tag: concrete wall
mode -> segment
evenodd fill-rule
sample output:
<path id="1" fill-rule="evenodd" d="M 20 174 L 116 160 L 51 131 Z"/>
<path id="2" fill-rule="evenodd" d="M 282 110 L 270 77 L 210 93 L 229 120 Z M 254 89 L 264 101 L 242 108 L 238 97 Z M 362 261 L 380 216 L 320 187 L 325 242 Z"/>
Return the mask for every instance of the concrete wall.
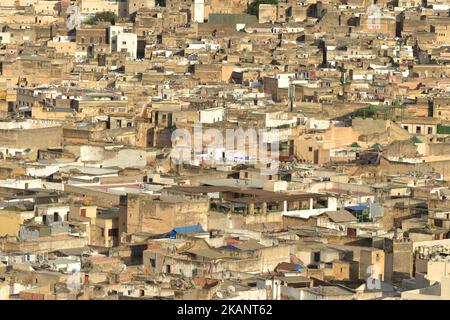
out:
<path id="1" fill-rule="evenodd" d="M 0 213 L 0 237 L 7 236 L 19 236 L 20 225 L 24 222 L 24 220 L 32 218 L 34 216 L 34 212 L 19 212 L 2 210 Z"/>
<path id="2" fill-rule="evenodd" d="M 36 128 L 24 130 L 0 130 L 0 146 L 4 147 L 23 148 L 28 148 L 33 149 L 55 147 L 61 147 L 63 138 L 62 131 L 62 127 L 50 127 L 46 128 Z"/>
<path id="3" fill-rule="evenodd" d="M 106 207 L 116 206 L 119 205 L 120 200 L 120 196 L 117 195 L 86 188 L 74 186 L 75 185 L 67 185 L 67 183 L 64 187 L 64 192 L 72 193 L 83 198 L 86 198 L 91 200 L 93 204 Z"/>
<path id="4" fill-rule="evenodd" d="M 119 220 L 120 233 L 125 232 L 129 234 L 138 232 L 165 233 L 170 231 L 176 227 L 187 226 L 200 224 L 204 229 L 208 229 L 207 214 L 209 207 L 209 201 L 186 202 L 171 202 L 156 200 L 150 197 L 135 195 L 128 195 L 127 205 L 126 210 L 122 210 L 121 215 L 126 215 Z M 122 223 L 126 224 L 125 228 Z"/>
<path id="5" fill-rule="evenodd" d="M 380 119 L 374 119 L 376 120 L 369 118 L 365 119 L 361 118 L 356 118 L 352 120 L 352 126 L 354 130 L 366 135 L 368 134 L 381 133 L 386 132 L 386 129 L 388 125 L 387 121 Z"/>
<path id="6" fill-rule="evenodd" d="M 65 237 L 58 236 L 44 239 L 40 239 L 35 241 L 21 242 L 0 242 L 0 250 L 7 252 L 40 252 L 61 250 L 66 249 L 79 248 L 83 247 L 87 245 L 87 238 L 83 238 L 73 237 L 69 236 Z"/>
<path id="7" fill-rule="evenodd" d="M 80 150 L 81 162 L 96 162 L 103 167 L 118 167 L 122 168 L 133 167 L 145 167 L 147 162 L 146 157 L 146 153 L 144 150 L 134 149 L 107 150 L 102 146 L 98 146 L 84 145 L 86 146 L 81 146 Z"/>

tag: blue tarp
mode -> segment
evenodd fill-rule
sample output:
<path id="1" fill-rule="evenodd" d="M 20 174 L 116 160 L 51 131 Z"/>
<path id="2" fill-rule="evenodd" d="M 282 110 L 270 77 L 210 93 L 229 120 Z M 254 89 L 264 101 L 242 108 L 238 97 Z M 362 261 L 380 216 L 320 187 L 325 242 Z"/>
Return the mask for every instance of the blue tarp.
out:
<path id="1" fill-rule="evenodd" d="M 174 228 L 174 229 L 165 235 L 166 238 L 176 238 L 176 235 L 190 232 L 202 232 L 204 231 L 201 225 L 194 225 L 190 226 L 186 226 Z"/>
<path id="2" fill-rule="evenodd" d="M 355 211 L 360 211 L 364 210 L 369 209 L 369 207 L 364 205 L 357 205 L 353 206 L 348 206 L 344 208 Z"/>
<path id="3" fill-rule="evenodd" d="M 221 249 L 223 249 L 235 251 L 239 251 L 240 249 L 232 245 L 225 245 L 227 246 L 222 246 Z"/>

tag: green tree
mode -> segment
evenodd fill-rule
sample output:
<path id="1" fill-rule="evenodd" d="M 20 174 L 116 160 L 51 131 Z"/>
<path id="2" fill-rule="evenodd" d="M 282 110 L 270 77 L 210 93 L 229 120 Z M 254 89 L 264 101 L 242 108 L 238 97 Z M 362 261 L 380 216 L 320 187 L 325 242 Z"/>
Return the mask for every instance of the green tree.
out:
<path id="1" fill-rule="evenodd" d="M 278 0 L 255 0 L 248 6 L 247 11 L 248 14 L 257 16 L 258 18 L 259 16 L 259 5 L 262 4 L 278 4 Z"/>
<path id="2" fill-rule="evenodd" d="M 109 22 L 114 25 L 115 24 L 116 16 L 113 12 L 109 11 L 104 11 L 106 12 L 100 12 L 95 14 L 95 16 L 87 21 L 87 23 L 92 25 L 95 24 L 100 21 L 105 22 Z"/>

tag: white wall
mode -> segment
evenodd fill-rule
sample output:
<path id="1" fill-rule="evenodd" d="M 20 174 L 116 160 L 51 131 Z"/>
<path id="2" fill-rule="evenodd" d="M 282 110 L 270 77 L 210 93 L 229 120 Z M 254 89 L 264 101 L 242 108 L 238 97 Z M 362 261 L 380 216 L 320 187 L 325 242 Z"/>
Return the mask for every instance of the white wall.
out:
<path id="1" fill-rule="evenodd" d="M 217 108 L 212 108 L 204 110 L 200 110 L 199 119 L 200 117 L 199 122 L 202 123 L 209 123 L 207 124 L 223 121 L 224 117 L 224 108 L 220 107 Z"/>
<path id="2" fill-rule="evenodd" d="M 136 59 L 137 55 L 137 36 L 136 34 L 128 33 L 122 33 L 116 36 L 116 51 L 119 52 L 123 50 L 125 50 L 128 54 L 128 55 L 134 59 Z"/>
<path id="3" fill-rule="evenodd" d="M 117 51 L 117 35 L 118 35 L 124 32 L 124 28 L 121 26 L 110 26 L 108 31 L 109 33 L 109 37 L 110 47 L 111 51 Z"/>
<path id="4" fill-rule="evenodd" d="M 42 180 L 38 179 L 17 180 L 10 179 L 12 180 L 1 180 L 0 182 L 0 186 L 3 187 L 21 189 L 25 189 L 26 184 L 29 189 L 36 188 L 42 188 Z"/>
<path id="5" fill-rule="evenodd" d="M 329 197 L 328 200 L 328 207 L 326 208 L 314 209 L 312 207 L 312 203 L 310 203 L 310 209 L 308 210 L 303 210 L 287 211 L 286 207 L 282 215 L 290 216 L 294 216 L 303 218 L 307 219 L 311 216 L 315 216 L 323 213 L 327 211 L 336 211 L 337 209 L 337 199 L 333 197 Z"/>
<path id="6" fill-rule="evenodd" d="M 194 15 L 193 19 L 195 22 L 202 23 L 204 22 L 204 0 L 195 0 L 194 3 Z"/>
<path id="7" fill-rule="evenodd" d="M 107 159 L 103 160 L 103 167 L 112 167 L 116 166 L 121 168 L 134 167 L 145 167 L 147 163 L 145 150 L 133 149 L 123 149 L 118 151 L 114 157 Z"/>
<path id="8" fill-rule="evenodd" d="M 106 168 L 111 167 L 118 167 L 122 168 L 131 167 L 144 167 L 147 163 L 145 150 L 133 149 L 106 150 L 101 146 L 93 146 L 85 145 L 80 147 L 80 162 L 96 162 L 96 166 L 101 166 Z"/>
<path id="9" fill-rule="evenodd" d="M 59 171 L 59 165 L 48 165 L 50 166 L 38 167 L 30 167 L 26 168 L 26 172 L 27 176 L 38 177 L 47 177 L 52 174 L 58 171 Z"/>
<path id="10" fill-rule="evenodd" d="M 9 32 L 0 32 L 0 44 L 9 44 L 11 40 L 11 33 Z"/>

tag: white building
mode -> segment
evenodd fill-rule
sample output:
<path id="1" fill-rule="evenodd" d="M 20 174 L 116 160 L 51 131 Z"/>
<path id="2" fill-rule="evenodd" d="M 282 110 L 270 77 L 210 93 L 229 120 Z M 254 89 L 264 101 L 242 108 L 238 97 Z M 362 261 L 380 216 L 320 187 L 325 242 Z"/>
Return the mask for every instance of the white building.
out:
<path id="1" fill-rule="evenodd" d="M 11 33 L 9 32 L 0 32 L 0 44 L 9 44 L 11 41 Z"/>
<path id="2" fill-rule="evenodd" d="M 124 29 L 123 26 L 119 26 L 113 25 L 115 26 L 110 26 L 108 32 L 108 36 L 111 50 L 115 51 L 117 50 L 116 39 L 117 35 L 124 33 Z"/>
<path id="3" fill-rule="evenodd" d="M 194 12 L 193 19 L 195 22 L 202 23 L 204 22 L 204 13 L 205 5 L 204 0 L 194 0 Z"/>
<path id="4" fill-rule="evenodd" d="M 111 51 L 117 52 L 126 51 L 131 58 L 136 59 L 137 57 L 137 35 L 132 33 L 124 33 L 120 32 L 120 29 L 110 29 L 110 39 Z"/>
<path id="5" fill-rule="evenodd" d="M 209 123 L 207 124 L 219 122 L 224 120 L 224 116 L 225 112 L 223 107 L 214 107 L 216 108 L 211 108 L 203 110 L 200 110 L 199 115 L 199 122 L 202 123 Z"/>

